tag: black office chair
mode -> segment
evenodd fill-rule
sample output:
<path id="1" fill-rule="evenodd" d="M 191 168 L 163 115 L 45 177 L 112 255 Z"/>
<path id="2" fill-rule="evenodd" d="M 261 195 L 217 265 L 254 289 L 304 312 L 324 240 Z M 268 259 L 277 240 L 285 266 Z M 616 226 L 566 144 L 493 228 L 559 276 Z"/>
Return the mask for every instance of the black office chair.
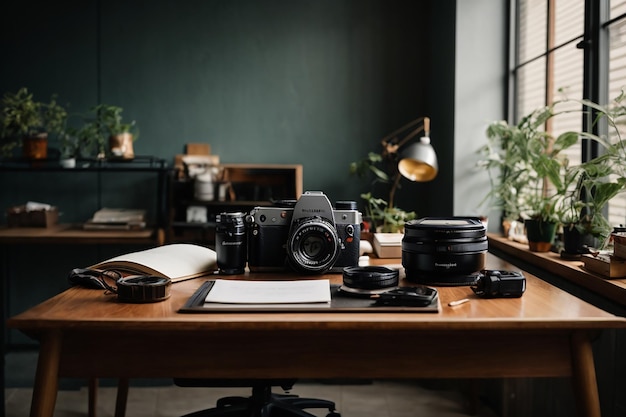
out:
<path id="1" fill-rule="evenodd" d="M 311 408 L 325 408 L 329 410 L 327 417 L 341 417 L 335 408 L 335 403 L 327 400 L 301 397 L 287 394 L 275 394 L 271 391 L 273 386 L 278 386 L 289 392 L 296 380 L 234 380 L 174 379 L 175 384 L 182 387 L 204 387 L 208 386 L 231 387 L 252 387 L 252 395 L 248 397 L 241 397 L 237 396 L 220 398 L 216 403 L 216 407 L 187 414 L 182 417 L 314 417 L 316 416 L 303 410 Z"/>

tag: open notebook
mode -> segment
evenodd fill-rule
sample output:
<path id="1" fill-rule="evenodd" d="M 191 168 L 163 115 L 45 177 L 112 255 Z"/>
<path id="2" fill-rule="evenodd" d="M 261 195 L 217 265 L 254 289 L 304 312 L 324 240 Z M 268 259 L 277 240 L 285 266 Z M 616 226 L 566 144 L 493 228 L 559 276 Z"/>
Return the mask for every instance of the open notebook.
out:
<path id="1" fill-rule="evenodd" d="M 174 282 L 208 275 L 217 269 L 216 252 L 203 246 L 191 244 L 168 244 L 149 249 L 120 255 L 98 263 L 88 268 L 99 270 L 112 269 L 133 274 L 145 274 L 169 278 Z"/>

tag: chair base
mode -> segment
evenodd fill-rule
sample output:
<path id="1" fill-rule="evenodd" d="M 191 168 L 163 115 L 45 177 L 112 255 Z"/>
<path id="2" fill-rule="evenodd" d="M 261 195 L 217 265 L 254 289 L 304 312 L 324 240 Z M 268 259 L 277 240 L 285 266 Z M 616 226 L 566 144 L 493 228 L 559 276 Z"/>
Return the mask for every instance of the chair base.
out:
<path id="1" fill-rule="evenodd" d="M 340 415 L 335 409 L 335 403 L 327 400 L 300 397 L 296 395 L 291 395 L 275 394 L 271 393 L 271 386 L 254 386 L 250 397 L 225 397 L 218 400 L 215 408 L 199 411 L 188 414 L 182 417 L 316 417 L 303 409 L 314 408 L 324 408 L 329 410 L 327 417 L 340 417 Z"/>

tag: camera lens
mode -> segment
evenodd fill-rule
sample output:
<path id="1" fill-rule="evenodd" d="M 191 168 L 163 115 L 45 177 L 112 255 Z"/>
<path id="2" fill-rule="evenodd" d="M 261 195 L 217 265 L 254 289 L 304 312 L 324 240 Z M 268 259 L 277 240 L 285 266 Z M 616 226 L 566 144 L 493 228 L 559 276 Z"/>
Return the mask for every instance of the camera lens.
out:
<path id="1" fill-rule="evenodd" d="M 233 213 L 222 213 L 216 216 L 216 246 L 217 264 L 221 274 L 240 274 L 244 273 L 247 257 L 247 241 L 246 228 L 244 220 L 245 214 L 240 212 Z"/>
<path id="2" fill-rule="evenodd" d="M 341 247 L 341 243 L 334 225 L 326 219 L 319 217 L 311 217 L 303 219 L 293 226 L 292 232 L 288 238 L 287 247 L 287 252 L 288 258 L 293 268 L 300 272 L 309 273 L 323 273 L 330 269 L 335 263 L 340 253 Z"/>

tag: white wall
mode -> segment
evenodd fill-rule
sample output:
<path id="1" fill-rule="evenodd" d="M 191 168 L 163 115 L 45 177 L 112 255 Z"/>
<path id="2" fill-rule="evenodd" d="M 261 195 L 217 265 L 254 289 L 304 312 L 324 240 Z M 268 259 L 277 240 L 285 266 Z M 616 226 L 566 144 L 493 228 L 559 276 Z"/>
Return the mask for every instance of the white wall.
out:
<path id="1" fill-rule="evenodd" d="M 456 7 L 456 58 L 455 81 L 455 100 L 454 211 L 454 215 L 490 215 L 489 231 L 499 231 L 499 211 L 488 212 L 489 208 L 487 204 L 480 205 L 490 186 L 487 172 L 478 170 L 475 165 L 479 158 L 477 151 L 486 141 L 485 129 L 491 121 L 505 119 L 505 98 L 507 68 L 506 59 L 508 37 L 506 33 L 508 24 L 507 0 L 458 0 Z"/>

